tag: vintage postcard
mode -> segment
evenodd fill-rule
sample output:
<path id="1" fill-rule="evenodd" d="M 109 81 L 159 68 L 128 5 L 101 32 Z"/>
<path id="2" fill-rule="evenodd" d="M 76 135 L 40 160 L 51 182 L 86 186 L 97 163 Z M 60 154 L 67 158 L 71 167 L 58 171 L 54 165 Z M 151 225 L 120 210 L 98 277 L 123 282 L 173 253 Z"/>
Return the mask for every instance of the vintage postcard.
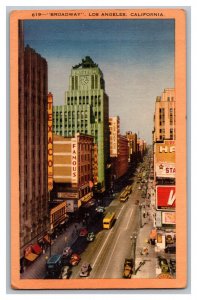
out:
<path id="1" fill-rule="evenodd" d="M 10 13 L 10 38 L 11 176 L 11 286 L 15 289 L 106 289 L 185 288 L 187 284 L 187 234 L 186 152 L 186 12 L 181 9 L 144 9 L 36 10 L 15 10 Z"/>

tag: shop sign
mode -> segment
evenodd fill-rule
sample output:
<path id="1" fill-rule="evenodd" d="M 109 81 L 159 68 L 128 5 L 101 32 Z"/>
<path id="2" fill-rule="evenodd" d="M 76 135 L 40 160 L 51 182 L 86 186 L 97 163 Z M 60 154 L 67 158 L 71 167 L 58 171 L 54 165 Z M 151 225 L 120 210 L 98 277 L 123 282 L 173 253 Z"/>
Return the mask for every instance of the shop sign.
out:
<path id="1" fill-rule="evenodd" d="M 165 140 L 164 142 L 160 143 L 155 143 L 155 158 L 156 162 L 160 162 L 175 163 L 175 149 L 176 151 L 175 145 L 175 141 L 173 140 Z"/>
<path id="2" fill-rule="evenodd" d="M 72 200 L 66 200 L 66 212 L 74 212 L 74 201 Z"/>
<path id="3" fill-rule="evenodd" d="M 167 178 L 175 178 L 176 172 L 175 163 L 158 162 L 157 164 L 156 162 L 156 177 Z"/>
<path id="4" fill-rule="evenodd" d="M 160 210 L 175 210 L 176 202 L 176 188 L 174 185 L 170 185 L 168 186 L 156 186 L 156 201 L 157 209 Z"/>
<path id="5" fill-rule="evenodd" d="M 165 247 L 165 234 L 164 236 L 162 232 L 158 232 L 157 235 L 157 246 L 159 249 L 160 250 L 164 249 Z"/>
<path id="6" fill-rule="evenodd" d="M 78 198 L 78 193 L 66 192 L 58 192 L 57 194 L 58 198 L 67 198 L 74 199 Z"/>
<path id="7" fill-rule="evenodd" d="M 90 200 L 93 196 L 93 192 L 91 192 L 89 193 L 80 199 L 81 202 L 86 202 Z"/>
<path id="8" fill-rule="evenodd" d="M 175 212 L 162 212 L 162 224 L 175 225 L 176 223 L 176 216 Z"/>
<path id="9" fill-rule="evenodd" d="M 71 177 L 72 183 L 78 183 L 78 150 L 77 143 L 76 139 L 73 139 L 71 143 Z"/>
<path id="10" fill-rule="evenodd" d="M 48 97 L 48 189 L 49 191 L 53 189 L 53 133 L 52 129 L 53 111 L 53 98 L 52 94 L 49 94 Z"/>
<path id="11" fill-rule="evenodd" d="M 162 225 L 161 211 L 156 211 L 156 215 L 155 220 L 156 224 L 155 222 L 156 226 L 157 227 L 161 227 Z"/>

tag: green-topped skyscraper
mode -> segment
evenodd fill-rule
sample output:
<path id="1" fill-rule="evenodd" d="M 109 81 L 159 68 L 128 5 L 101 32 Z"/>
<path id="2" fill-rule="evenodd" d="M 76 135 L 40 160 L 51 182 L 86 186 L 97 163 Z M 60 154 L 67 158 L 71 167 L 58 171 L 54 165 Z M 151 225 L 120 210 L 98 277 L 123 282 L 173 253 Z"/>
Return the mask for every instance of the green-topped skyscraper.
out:
<path id="1" fill-rule="evenodd" d="M 62 106 L 54 106 L 53 111 L 53 129 L 54 133 L 67 137 L 73 136 L 77 132 L 94 136 L 94 142 L 97 146 L 98 152 L 98 176 L 96 180 L 94 178 L 94 184 L 97 184 L 100 190 L 104 191 L 105 187 L 106 171 L 109 158 L 109 102 L 107 94 L 105 92 L 105 84 L 102 72 L 89 56 L 86 56 L 81 63 L 72 67 L 69 79 L 69 90 L 65 92 L 65 104 Z"/>

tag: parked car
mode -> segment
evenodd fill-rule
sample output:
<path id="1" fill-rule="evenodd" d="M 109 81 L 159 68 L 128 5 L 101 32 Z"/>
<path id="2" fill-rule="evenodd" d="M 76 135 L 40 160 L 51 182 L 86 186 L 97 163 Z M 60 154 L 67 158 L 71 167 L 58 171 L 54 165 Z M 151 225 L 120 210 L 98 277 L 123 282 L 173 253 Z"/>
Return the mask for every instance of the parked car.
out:
<path id="1" fill-rule="evenodd" d="M 84 227 L 80 229 L 79 236 L 87 237 L 86 236 L 88 235 L 88 231 L 87 228 Z"/>
<path id="2" fill-rule="evenodd" d="M 73 266 L 79 265 L 77 264 L 80 262 L 81 258 L 77 253 L 73 253 L 71 256 L 69 263 Z"/>
<path id="3" fill-rule="evenodd" d="M 86 262 L 82 264 L 81 270 L 79 275 L 81 276 L 79 277 L 87 277 L 89 274 L 92 268 L 91 267 L 89 263 Z"/>
<path id="4" fill-rule="evenodd" d="M 133 271 L 133 260 L 131 259 L 126 258 L 124 263 L 123 278 L 131 278 Z"/>
<path id="5" fill-rule="evenodd" d="M 47 278 L 59 278 L 60 272 L 61 274 L 62 264 L 62 256 L 58 254 L 55 254 L 53 255 L 47 260 L 46 265 L 46 274 Z"/>
<path id="6" fill-rule="evenodd" d="M 65 247 L 63 251 L 62 256 L 64 258 L 66 258 L 72 255 L 73 251 L 72 251 L 71 247 Z"/>
<path id="7" fill-rule="evenodd" d="M 90 242 L 91 242 L 95 239 L 95 235 L 94 232 L 89 232 L 91 233 L 88 233 L 87 237 L 87 241 Z"/>
<path id="8" fill-rule="evenodd" d="M 98 206 L 95 210 L 99 213 L 104 213 L 105 209 L 104 207 L 100 206 Z"/>
<path id="9" fill-rule="evenodd" d="M 70 267 L 69 266 L 65 266 L 62 268 L 61 277 L 62 279 L 66 279 L 70 278 L 70 277 L 72 273 L 72 271 Z"/>

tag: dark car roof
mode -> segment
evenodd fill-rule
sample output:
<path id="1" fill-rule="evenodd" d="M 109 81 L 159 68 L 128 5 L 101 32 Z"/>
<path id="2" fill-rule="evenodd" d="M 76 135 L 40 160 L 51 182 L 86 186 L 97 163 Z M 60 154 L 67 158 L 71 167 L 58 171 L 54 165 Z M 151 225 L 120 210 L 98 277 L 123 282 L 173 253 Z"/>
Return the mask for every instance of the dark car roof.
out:
<path id="1" fill-rule="evenodd" d="M 57 263 L 61 258 L 61 255 L 54 255 L 52 256 L 48 259 L 47 264 L 53 263 Z"/>

